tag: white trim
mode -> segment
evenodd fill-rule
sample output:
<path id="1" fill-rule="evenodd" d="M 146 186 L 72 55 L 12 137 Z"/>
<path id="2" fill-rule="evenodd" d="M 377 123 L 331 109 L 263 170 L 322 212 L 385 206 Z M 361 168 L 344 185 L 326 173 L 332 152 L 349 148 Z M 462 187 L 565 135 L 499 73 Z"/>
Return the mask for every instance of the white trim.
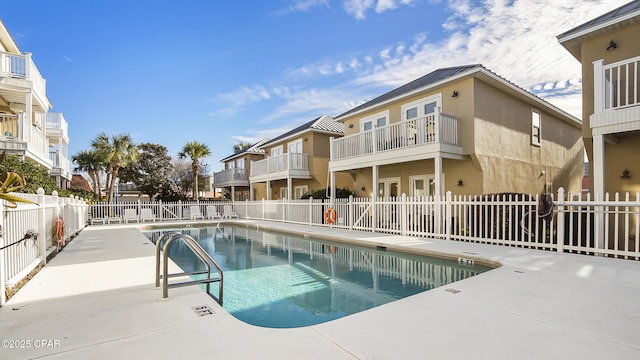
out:
<path id="1" fill-rule="evenodd" d="M 384 184 L 382 189 L 378 188 L 378 192 L 377 196 L 380 197 L 380 191 L 382 191 L 384 197 L 390 197 L 390 184 L 393 183 L 397 183 L 397 195 L 395 196 L 399 196 L 402 194 L 401 189 L 401 178 L 399 177 L 390 177 L 386 178 L 382 178 L 378 179 L 377 183 L 380 184 L 380 183 Z"/>
<path id="2" fill-rule="evenodd" d="M 623 15 L 619 17 L 614 18 L 607 21 L 594 26 L 589 26 L 574 34 L 567 35 L 562 37 L 563 38 L 558 37 L 558 41 L 561 45 L 564 42 L 584 36 L 597 31 L 614 25 L 625 21 L 640 15 L 640 10 L 636 10 L 629 13 Z M 579 27 L 585 24 L 581 24 L 575 27 Z M 572 30 L 566 31 L 571 32 Z M 614 11 L 618 9 L 614 9 Z M 604 15 L 608 13 L 602 14 Z"/>
<path id="3" fill-rule="evenodd" d="M 540 111 L 532 107 L 531 112 L 531 144 L 535 146 L 540 147 L 542 142 L 541 139 L 541 134 L 542 116 Z M 537 114 L 537 125 L 535 119 L 534 114 Z"/>
<path id="4" fill-rule="evenodd" d="M 294 194 L 293 196 L 295 200 L 300 199 L 302 195 L 303 195 L 309 191 L 308 189 L 308 185 L 297 185 L 299 186 L 294 186 Z M 298 190 L 302 190 L 299 194 L 295 194 Z"/>
<path id="5" fill-rule="evenodd" d="M 411 108 L 416 107 L 418 109 L 416 118 L 424 117 L 427 114 L 424 114 L 424 108 L 419 107 L 422 105 L 425 105 L 432 102 L 436 102 L 436 108 L 442 108 L 442 92 L 434 95 L 430 96 L 405 104 L 401 105 L 401 117 L 402 121 L 407 120 L 406 111 Z M 434 111 L 438 111 L 435 108 Z"/>
<path id="6" fill-rule="evenodd" d="M 276 146 L 270 149 L 270 152 L 269 156 L 273 157 L 274 156 L 278 156 L 284 154 L 284 148 L 283 144 Z M 279 153 L 275 154 L 274 155 L 274 150 L 279 150 Z"/>
<path id="7" fill-rule="evenodd" d="M 385 118 L 385 125 L 389 124 L 390 118 L 389 116 L 390 112 L 389 110 L 385 110 L 369 116 L 362 118 L 359 120 L 359 124 L 360 132 L 364 132 L 364 124 L 371 121 L 372 123 L 372 129 L 374 129 L 379 126 L 373 123 L 380 118 Z"/>

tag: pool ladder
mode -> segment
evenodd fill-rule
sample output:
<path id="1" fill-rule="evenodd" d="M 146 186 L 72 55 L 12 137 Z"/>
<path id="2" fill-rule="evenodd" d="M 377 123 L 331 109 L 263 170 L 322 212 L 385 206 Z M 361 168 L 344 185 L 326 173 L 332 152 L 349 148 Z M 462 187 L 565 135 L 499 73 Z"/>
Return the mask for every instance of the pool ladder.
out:
<path id="1" fill-rule="evenodd" d="M 156 242 L 156 287 L 160 287 L 160 280 L 162 280 L 163 298 L 167 298 L 169 288 L 206 284 L 206 292 L 222 306 L 223 302 L 223 272 L 220 266 L 216 262 L 198 243 L 193 237 L 175 231 L 171 231 L 163 234 Z M 206 269 L 197 271 L 173 273 L 168 274 L 168 249 L 170 245 L 175 240 L 181 240 L 194 254 L 198 259 L 204 263 Z M 169 277 L 199 275 L 205 273 L 207 278 L 173 283 L 168 282 Z M 210 283 L 219 282 L 217 297 L 210 293 Z M 163 264 L 162 275 L 160 272 L 160 254 L 162 246 L 163 258 L 162 262 Z M 211 270 L 212 266 L 217 270 L 218 276 L 211 278 Z M 161 245 L 166 238 L 164 246 Z"/>

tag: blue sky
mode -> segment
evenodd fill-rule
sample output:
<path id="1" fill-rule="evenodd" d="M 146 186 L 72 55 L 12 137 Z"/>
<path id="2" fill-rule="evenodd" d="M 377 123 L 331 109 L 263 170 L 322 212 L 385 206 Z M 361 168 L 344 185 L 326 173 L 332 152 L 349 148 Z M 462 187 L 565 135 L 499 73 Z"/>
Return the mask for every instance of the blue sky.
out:
<path id="1" fill-rule="evenodd" d="M 65 0 L 23 0 L 0 16 L 22 52 L 32 52 L 35 63 L 47 81 L 47 90 L 54 112 L 62 112 L 69 124 L 70 156 L 89 147 L 92 139 L 101 132 L 112 134 L 129 133 L 137 143 L 148 142 L 163 144 L 174 157 L 187 142 L 196 140 L 208 144 L 213 154 L 204 161 L 213 172 L 223 168 L 219 160 L 233 153 L 233 145 L 276 136 L 321 115 L 334 116 L 438 68 L 478 63 L 580 118 L 580 64 L 555 40 L 557 35 L 624 4 L 630 0 L 497 0 L 486 1 L 450 0 L 281 0 L 263 1 Z"/>

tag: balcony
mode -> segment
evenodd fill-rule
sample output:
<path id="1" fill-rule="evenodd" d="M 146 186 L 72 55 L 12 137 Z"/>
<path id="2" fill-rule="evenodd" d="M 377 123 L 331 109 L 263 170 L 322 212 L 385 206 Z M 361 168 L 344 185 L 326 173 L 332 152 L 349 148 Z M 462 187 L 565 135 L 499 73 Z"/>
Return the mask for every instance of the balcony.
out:
<path id="1" fill-rule="evenodd" d="M 593 135 L 600 135 L 640 130 L 640 56 L 605 65 L 603 60 L 594 61 L 594 114 L 590 116 L 590 125 Z"/>
<path id="2" fill-rule="evenodd" d="M 230 169 L 215 173 L 214 174 L 213 186 L 217 187 L 238 186 L 249 186 L 248 178 L 247 178 L 245 169 Z"/>
<path id="3" fill-rule="evenodd" d="M 273 156 L 263 160 L 255 161 L 251 163 L 251 182 L 259 182 L 283 179 L 292 178 L 310 178 L 308 154 L 304 153 L 287 153 L 277 156 Z"/>
<path id="4" fill-rule="evenodd" d="M 48 155 L 49 151 L 49 143 L 46 138 L 44 129 L 35 121 L 31 122 L 27 120 L 23 113 L 18 115 L 6 114 L 0 114 L 0 149 L 6 150 L 8 154 L 15 154 L 30 158 L 49 169 L 52 167 L 52 163 Z"/>
<path id="5" fill-rule="evenodd" d="M 439 153 L 446 153 L 453 157 L 458 157 L 463 153 L 458 138 L 458 119 L 452 116 L 437 112 L 424 117 L 402 121 L 340 138 L 331 140 L 331 156 L 330 167 L 332 171 L 342 171 L 369 166 L 397 163 L 432 158 Z"/>
<path id="6" fill-rule="evenodd" d="M 34 101 L 33 106 L 37 106 L 41 111 L 45 112 L 51 107 L 46 95 L 46 81 L 42 76 L 31 58 L 31 54 L 19 55 L 0 51 L 0 94 L 9 102 L 20 103 L 25 104 L 25 94 L 24 89 L 30 89 L 34 97 Z"/>
<path id="7" fill-rule="evenodd" d="M 59 176 L 69 180 L 71 179 L 70 166 L 70 162 L 68 157 L 64 156 L 61 151 L 57 150 L 53 150 L 49 152 L 49 158 L 52 163 L 52 168 L 49 175 L 55 176 Z"/>
<path id="8" fill-rule="evenodd" d="M 49 138 L 51 142 L 58 142 L 55 140 L 60 140 L 67 145 L 69 143 L 68 132 L 68 124 L 64 118 L 62 113 L 49 113 L 36 113 L 36 121 L 41 124 L 43 123 L 45 124 L 46 134 L 47 138 Z"/>

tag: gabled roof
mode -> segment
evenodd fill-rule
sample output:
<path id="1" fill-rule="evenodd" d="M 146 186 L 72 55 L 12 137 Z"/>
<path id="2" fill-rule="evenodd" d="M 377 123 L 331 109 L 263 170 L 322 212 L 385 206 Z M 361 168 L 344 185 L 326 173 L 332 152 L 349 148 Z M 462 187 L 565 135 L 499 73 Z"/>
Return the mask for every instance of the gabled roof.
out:
<path id="1" fill-rule="evenodd" d="M 599 36 L 620 27 L 640 22 L 640 0 L 635 0 L 593 19 L 572 29 L 557 36 L 558 41 L 579 61 L 581 57 L 580 48 L 580 43 L 587 39 Z"/>
<path id="2" fill-rule="evenodd" d="M 515 97 L 532 104 L 558 116 L 574 126 L 581 127 L 581 120 L 528 91 L 509 81 L 495 73 L 487 69 L 481 64 L 468 65 L 446 68 L 436 70 L 424 76 L 380 96 L 342 114 L 334 118 L 338 121 L 344 120 L 344 117 L 366 111 L 378 106 L 405 98 L 409 96 L 423 91 L 440 87 L 445 84 L 463 78 L 471 76 L 493 85 L 497 88 L 510 93 Z"/>
<path id="3" fill-rule="evenodd" d="M 223 162 L 239 157 L 245 154 L 264 154 L 264 150 L 260 149 L 259 147 L 265 143 L 271 140 L 271 138 L 265 138 L 253 144 L 247 148 L 233 154 L 219 161 Z"/>
<path id="4" fill-rule="evenodd" d="M 471 65 L 467 65 L 445 68 L 436 70 L 413 81 L 371 100 L 336 117 L 336 119 L 340 119 L 346 116 L 377 105 L 400 97 L 404 95 L 440 82 L 446 79 L 452 78 L 471 69 L 482 68 L 482 65 L 478 64 Z"/>
<path id="5" fill-rule="evenodd" d="M 0 40 L 6 49 L 7 52 L 15 54 L 22 54 L 22 53 L 17 44 L 1 19 L 0 20 Z"/>
<path id="6" fill-rule="evenodd" d="M 275 138 L 268 142 L 261 145 L 263 147 L 283 140 L 289 138 L 294 137 L 303 133 L 311 131 L 316 131 L 326 133 L 333 133 L 339 135 L 344 135 L 344 124 L 337 122 L 331 116 L 323 115 L 302 125 Z"/>

